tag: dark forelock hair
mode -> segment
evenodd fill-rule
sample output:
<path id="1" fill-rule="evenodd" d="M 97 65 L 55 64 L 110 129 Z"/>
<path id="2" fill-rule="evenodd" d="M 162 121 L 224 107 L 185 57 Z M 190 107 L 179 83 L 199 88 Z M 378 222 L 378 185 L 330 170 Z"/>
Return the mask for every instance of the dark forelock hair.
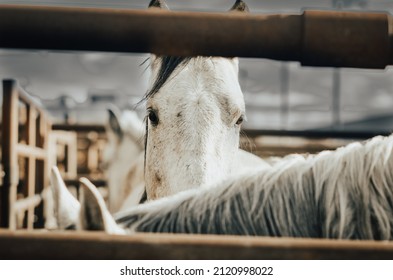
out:
<path id="1" fill-rule="evenodd" d="M 144 101 L 145 100 L 155 95 L 165 83 L 175 70 L 181 65 L 186 65 L 191 59 L 191 57 L 171 56 L 161 56 L 157 59 L 160 59 L 160 68 L 158 72 L 157 76 L 151 88 L 146 94 L 144 97 Z"/>

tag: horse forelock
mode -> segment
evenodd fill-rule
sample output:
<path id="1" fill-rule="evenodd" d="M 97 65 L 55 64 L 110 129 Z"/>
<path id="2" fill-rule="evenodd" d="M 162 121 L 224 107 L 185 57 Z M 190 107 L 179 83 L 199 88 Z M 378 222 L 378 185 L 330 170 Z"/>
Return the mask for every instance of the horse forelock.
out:
<path id="1" fill-rule="evenodd" d="M 148 120 L 146 116 L 145 118 L 145 127 L 144 144 L 144 174 L 146 171 L 146 162 L 147 148 L 148 132 Z"/>
<path id="2" fill-rule="evenodd" d="M 161 64 L 157 75 L 150 90 L 146 93 L 142 100 L 142 102 L 154 96 L 158 92 L 168 79 L 171 75 L 183 62 L 186 63 L 190 61 L 191 57 L 167 56 L 163 56 L 159 58 Z M 144 121 L 145 123 L 144 146 L 145 170 L 146 168 L 146 151 L 148 135 L 148 121 L 146 117 Z"/>
<path id="3" fill-rule="evenodd" d="M 192 58 L 193 57 L 170 56 L 162 56 L 158 58 L 160 64 L 158 72 L 153 83 L 153 84 L 150 89 L 145 95 L 142 101 L 146 100 L 154 96 L 162 87 L 171 76 L 176 69 L 181 66 L 185 66 Z"/>

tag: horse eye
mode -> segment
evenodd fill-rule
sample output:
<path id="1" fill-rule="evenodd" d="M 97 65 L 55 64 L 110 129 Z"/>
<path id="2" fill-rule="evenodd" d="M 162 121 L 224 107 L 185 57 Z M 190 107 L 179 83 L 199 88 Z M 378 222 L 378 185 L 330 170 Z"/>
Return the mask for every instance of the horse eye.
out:
<path id="1" fill-rule="evenodd" d="M 149 119 L 153 126 L 154 124 L 154 126 L 158 125 L 159 120 L 157 115 L 155 111 L 151 110 L 150 109 L 148 116 Z"/>
<path id="2" fill-rule="evenodd" d="M 243 123 L 244 119 L 244 117 L 242 116 L 240 116 L 236 123 L 236 125 L 241 125 Z"/>

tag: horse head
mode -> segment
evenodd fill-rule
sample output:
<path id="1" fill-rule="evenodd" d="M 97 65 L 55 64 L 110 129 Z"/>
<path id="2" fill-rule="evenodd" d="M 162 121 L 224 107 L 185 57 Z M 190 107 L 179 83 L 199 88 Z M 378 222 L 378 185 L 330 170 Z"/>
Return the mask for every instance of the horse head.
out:
<path id="1" fill-rule="evenodd" d="M 109 121 L 106 129 L 108 141 L 103 154 L 103 164 L 108 182 L 109 194 L 109 205 L 112 212 L 117 211 L 121 206 L 125 196 L 129 193 L 130 183 L 130 173 L 139 163 L 140 154 L 142 154 L 144 148 L 143 143 L 144 125 L 137 115 L 135 111 L 127 110 L 120 113 L 119 109 L 114 106 L 108 110 L 109 116 Z M 140 177 L 144 176 L 142 171 Z M 137 173 L 134 177 L 138 175 Z"/>
<path id="2" fill-rule="evenodd" d="M 145 141 L 145 176 L 147 199 L 154 199 L 174 194 L 180 191 L 218 182 L 225 178 L 236 170 L 234 163 L 239 153 L 239 136 L 241 124 L 245 118 L 245 106 L 243 94 L 238 81 L 238 58 L 208 57 L 189 57 L 157 56 L 153 54 L 151 58 L 151 79 L 149 89 L 145 97 L 147 110 Z M 240 12 L 249 10 L 243 1 L 237 1 L 230 11 Z M 164 1 L 152 0 L 149 6 L 156 8 L 166 8 Z"/>

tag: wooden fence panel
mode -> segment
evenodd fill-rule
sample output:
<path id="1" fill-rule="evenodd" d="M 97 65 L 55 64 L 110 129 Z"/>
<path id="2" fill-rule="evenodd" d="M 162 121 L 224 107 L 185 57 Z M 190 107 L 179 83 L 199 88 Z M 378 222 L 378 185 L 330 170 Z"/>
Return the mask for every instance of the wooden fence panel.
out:
<path id="1" fill-rule="evenodd" d="M 48 157 L 47 140 L 50 127 L 50 123 L 45 113 L 36 102 L 27 95 L 18 85 L 16 81 L 12 80 L 4 80 L 3 82 L 2 139 L 2 164 L 4 172 L 3 184 L 0 188 L 1 205 L 0 206 L 0 227 L 6 227 L 12 229 L 19 227 L 17 217 L 18 213 L 27 213 L 24 225 L 27 229 L 33 229 L 35 225 L 42 227 L 44 218 L 41 195 L 42 191 L 48 186 L 49 173 L 48 172 Z M 26 128 L 27 137 L 20 142 L 18 141 L 18 137 L 20 122 L 19 107 L 18 106 L 19 102 L 23 103 L 26 109 L 26 123 L 22 125 Z M 21 194 L 24 198 L 18 198 L 18 185 L 20 181 L 21 170 L 24 175 L 24 189 Z M 25 159 L 26 165 L 23 171 L 19 165 L 18 158 Z"/>

